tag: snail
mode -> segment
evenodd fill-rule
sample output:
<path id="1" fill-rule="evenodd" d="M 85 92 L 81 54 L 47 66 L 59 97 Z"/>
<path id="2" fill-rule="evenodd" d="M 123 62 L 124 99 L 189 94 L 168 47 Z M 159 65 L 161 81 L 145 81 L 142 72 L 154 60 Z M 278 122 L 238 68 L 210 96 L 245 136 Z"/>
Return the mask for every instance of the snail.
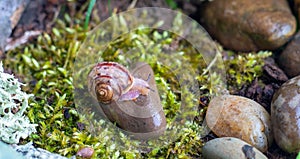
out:
<path id="1" fill-rule="evenodd" d="M 97 100 L 104 114 L 110 121 L 115 123 L 122 129 L 132 136 L 139 139 L 148 139 L 158 137 L 164 133 L 166 126 L 166 120 L 156 86 L 154 79 L 150 74 L 154 75 L 153 71 L 149 65 L 145 63 L 138 63 L 132 71 L 132 73 L 119 63 L 113 62 L 100 62 L 93 67 L 88 76 L 88 90 L 92 97 Z"/>

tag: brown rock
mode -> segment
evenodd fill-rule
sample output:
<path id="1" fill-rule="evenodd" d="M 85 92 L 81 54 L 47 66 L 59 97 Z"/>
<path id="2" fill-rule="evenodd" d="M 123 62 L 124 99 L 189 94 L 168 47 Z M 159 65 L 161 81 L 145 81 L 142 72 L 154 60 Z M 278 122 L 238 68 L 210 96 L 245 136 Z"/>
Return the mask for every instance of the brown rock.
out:
<path id="1" fill-rule="evenodd" d="M 290 10 L 286 0 L 261 0 L 257 1 L 249 0 L 217 0 L 204 4 L 201 21 L 210 34 L 220 42 L 226 48 L 241 51 L 254 51 L 267 49 L 272 50 L 281 46 L 295 33 L 296 27 L 296 21 Z"/>
<path id="2" fill-rule="evenodd" d="M 275 140 L 279 147 L 288 152 L 300 152 L 300 76 L 297 76 L 284 83 L 274 95 L 272 100 L 271 107 L 271 118 L 274 135 Z"/>
<path id="3" fill-rule="evenodd" d="M 271 125 L 270 116 L 264 108 L 254 101 L 244 97 L 232 95 L 222 95 L 224 96 L 219 96 L 212 99 L 209 104 L 206 116 L 206 121 L 207 125 L 217 136 L 222 137 L 235 137 L 243 140 L 252 145 L 264 153 L 272 143 L 273 137 L 271 131 Z"/>
<path id="4" fill-rule="evenodd" d="M 278 59 L 278 62 L 280 66 L 290 78 L 295 76 L 300 75 L 300 32 L 299 32 L 294 36 L 293 40 L 292 40 L 281 54 Z"/>

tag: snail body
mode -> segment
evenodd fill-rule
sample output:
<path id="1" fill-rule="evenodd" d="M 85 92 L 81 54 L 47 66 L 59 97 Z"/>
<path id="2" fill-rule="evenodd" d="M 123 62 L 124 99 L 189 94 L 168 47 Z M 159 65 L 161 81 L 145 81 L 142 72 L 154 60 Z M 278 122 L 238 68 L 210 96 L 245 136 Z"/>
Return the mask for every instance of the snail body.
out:
<path id="1" fill-rule="evenodd" d="M 154 74 L 151 68 L 148 64 L 142 63 L 137 64 L 135 68 L 132 72 L 132 74 L 123 66 L 115 62 L 100 62 L 94 66 L 88 76 L 88 88 L 90 93 L 98 102 L 104 114 L 110 121 L 114 122 L 122 129 L 134 137 L 141 139 L 147 139 L 159 136 L 163 133 L 166 127 L 166 120 L 155 83 L 154 78 L 149 78 L 145 80 L 149 75 Z M 138 75 L 142 77 L 136 77 L 133 75 Z"/>

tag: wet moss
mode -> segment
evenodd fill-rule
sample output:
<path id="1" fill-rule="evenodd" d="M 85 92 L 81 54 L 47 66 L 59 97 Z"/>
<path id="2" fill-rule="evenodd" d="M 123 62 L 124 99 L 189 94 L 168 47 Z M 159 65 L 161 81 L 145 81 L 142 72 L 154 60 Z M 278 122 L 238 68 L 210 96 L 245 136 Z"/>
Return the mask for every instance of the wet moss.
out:
<path id="1" fill-rule="evenodd" d="M 29 140 L 33 142 L 38 147 L 70 157 L 75 154 L 82 147 L 86 145 L 90 146 L 95 149 L 94 158 L 124 157 L 129 158 L 142 158 L 180 156 L 200 156 L 200 150 L 202 143 L 200 138 L 201 128 L 199 124 L 191 121 L 182 124 L 187 126 L 182 133 L 182 137 L 172 144 L 160 149 L 150 150 L 149 154 L 143 154 L 133 148 L 126 151 L 121 151 L 117 149 L 113 140 L 114 134 L 108 130 L 104 129 L 99 136 L 94 136 L 81 125 L 87 125 L 94 114 L 88 115 L 78 113 L 74 101 L 72 71 L 77 50 L 84 40 L 86 33 L 78 24 L 68 28 L 67 20 L 58 20 L 55 27 L 50 34 L 45 33 L 38 37 L 36 41 L 16 49 L 8 52 L 4 61 L 5 66 L 9 68 L 16 74 L 21 77 L 23 82 L 27 84 L 23 89 L 30 93 L 34 94 L 34 98 L 30 102 L 31 109 L 28 110 L 27 114 L 31 122 L 38 124 L 37 133 L 31 135 Z M 117 39 L 103 54 L 103 59 L 106 60 L 122 62 L 122 56 L 117 53 L 133 47 L 146 47 L 139 42 L 142 38 L 143 43 L 160 43 L 152 49 L 153 53 L 145 54 L 145 61 L 152 59 L 163 47 L 169 47 L 175 35 L 169 33 L 150 30 L 145 29 L 137 31 Z M 178 88 L 178 82 L 172 76 L 168 69 L 163 67 L 157 63 L 149 61 L 156 73 L 155 77 L 160 89 L 167 91 L 162 95 L 166 115 L 168 119 L 168 123 L 171 123 L 179 112 L 180 96 Z M 181 56 L 183 50 L 189 50 L 183 45 L 172 49 Z M 96 123 L 100 128 L 104 121 L 101 120 Z M 187 113 L 187 115 L 197 115 L 196 111 Z M 126 143 L 126 136 L 123 141 L 126 146 L 132 143 Z M 133 35 L 138 38 L 128 40 Z M 188 100 L 196 100 L 191 95 Z M 194 49 L 190 48 L 190 52 L 196 53 Z M 197 105 L 189 105 L 189 107 L 197 107 Z"/>
<path id="2" fill-rule="evenodd" d="M 226 69 L 227 77 L 227 82 L 228 90 L 231 92 L 236 92 L 240 89 L 245 85 L 249 85 L 255 78 L 257 78 L 261 77 L 263 73 L 264 59 L 271 56 L 273 52 L 267 51 L 254 52 L 246 53 L 240 53 L 238 54 L 231 51 L 228 51 L 227 57 L 224 61 Z"/>
<path id="3" fill-rule="evenodd" d="M 181 136 L 172 143 L 163 147 L 155 148 L 145 152 L 138 152 L 124 134 L 121 139 L 124 144 L 129 147 L 127 150 L 119 150 L 114 141 L 114 132 L 109 129 L 103 129 L 104 120 L 94 121 L 94 114 L 82 114 L 77 111 L 77 107 L 74 102 L 74 89 L 72 72 L 74 67 L 74 61 L 78 50 L 88 33 L 82 28 L 84 19 L 77 19 L 77 25 L 72 22 L 67 14 L 63 20 L 58 20 L 51 33 L 45 33 L 38 37 L 36 41 L 8 52 L 4 61 L 5 66 L 9 68 L 22 79 L 23 83 L 27 84 L 24 90 L 35 95 L 30 102 L 30 109 L 26 112 L 31 122 L 38 124 L 36 133 L 30 136 L 30 140 L 38 147 L 70 157 L 75 154 L 81 148 L 85 146 L 91 147 L 95 150 L 92 158 L 197 158 L 201 157 L 201 148 L 203 144 L 201 137 L 204 131 L 201 125 L 202 120 L 189 119 L 180 125 L 176 125 L 181 131 Z M 203 109 L 197 110 L 199 98 L 194 96 L 194 92 L 190 93 L 190 88 L 181 87 L 181 84 L 191 79 L 195 79 L 200 89 L 201 96 L 209 96 L 213 94 L 212 80 L 217 83 L 218 79 L 218 75 L 209 76 L 205 71 L 206 65 L 201 55 L 186 41 L 175 34 L 165 31 L 149 29 L 141 29 L 122 36 L 110 43 L 106 50 L 103 51 L 99 59 L 118 62 L 125 64 L 123 53 L 128 51 L 133 48 L 138 48 L 141 50 L 148 50 L 145 48 L 151 46 L 151 52 L 143 52 L 140 54 L 131 54 L 132 58 L 138 58 L 150 64 L 155 73 L 155 78 L 159 89 L 164 92 L 161 96 L 168 124 L 172 125 L 171 123 L 175 121 L 177 115 L 181 113 L 180 104 L 182 101 L 191 111 L 185 111 L 183 117 L 190 116 L 203 119 Z M 251 81 L 256 76 L 260 75 L 260 67 L 265 56 L 258 55 L 244 55 L 248 57 L 234 57 L 233 60 L 227 61 L 228 71 L 231 80 L 229 84 L 233 87 L 238 87 L 243 84 L 243 81 Z M 164 50 L 172 51 L 172 59 L 177 57 L 182 59 L 179 63 L 175 63 L 171 71 L 159 63 L 154 59 Z M 185 69 L 185 63 L 195 69 L 201 71 L 195 76 L 192 75 L 178 79 L 175 75 L 180 73 L 180 69 L 174 66 L 181 65 Z M 99 135 L 95 136 L 85 127 L 92 121 L 101 132 Z M 165 55 L 164 59 L 168 59 L 170 55 Z M 244 70 L 236 67 L 247 68 Z M 254 59 L 249 61 L 249 58 Z"/>

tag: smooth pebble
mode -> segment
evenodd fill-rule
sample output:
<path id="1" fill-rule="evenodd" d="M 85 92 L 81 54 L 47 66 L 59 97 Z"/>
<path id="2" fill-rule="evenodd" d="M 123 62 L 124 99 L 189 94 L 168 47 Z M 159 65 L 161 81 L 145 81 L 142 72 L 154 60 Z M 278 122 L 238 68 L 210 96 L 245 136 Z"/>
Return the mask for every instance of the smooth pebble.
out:
<path id="1" fill-rule="evenodd" d="M 278 58 L 278 63 L 280 66 L 289 77 L 294 77 L 298 75 L 300 75 L 300 32 L 298 32 L 289 43 L 285 49 L 283 51 Z"/>
<path id="2" fill-rule="evenodd" d="M 296 20 L 292 13 L 286 0 L 260 0 L 256 1 L 250 0 L 215 0 L 205 4 L 201 9 L 202 12 L 201 19 L 202 24 L 206 30 L 226 48 L 238 51 L 247 51 L 270 50 L 276 49 L 284 44 L 292 37 L 296 30 Z"/>
<path id="3" fill-rule="evenodd" d="M 271 130 L 271 125 L 270 116 L 266 110 L 262 106 L 256 102 L 250 99 L 244 97 L 232 95 L 222 95 L 224 96 L 219 96 L 212 99 L 209 104 L 206 116 L 206 121 L 207 125 L 217 136 L 222 137 L 234 137 L 239 138 L 259 149 L 260 151 L 265 152 L 272 143 L 273 137 Z"/>
<path id="4" fill-rule="evenodd" d="M 237 138 L 229 137 L 224 137 L 222 138 L 218 138 L 208 141 L 204 146 L 202 150 L 203 155 L 204 159 L 267 159 L 267 158 L 264 154 L 254 147 L 253 147 L 249 144 Z"/>

